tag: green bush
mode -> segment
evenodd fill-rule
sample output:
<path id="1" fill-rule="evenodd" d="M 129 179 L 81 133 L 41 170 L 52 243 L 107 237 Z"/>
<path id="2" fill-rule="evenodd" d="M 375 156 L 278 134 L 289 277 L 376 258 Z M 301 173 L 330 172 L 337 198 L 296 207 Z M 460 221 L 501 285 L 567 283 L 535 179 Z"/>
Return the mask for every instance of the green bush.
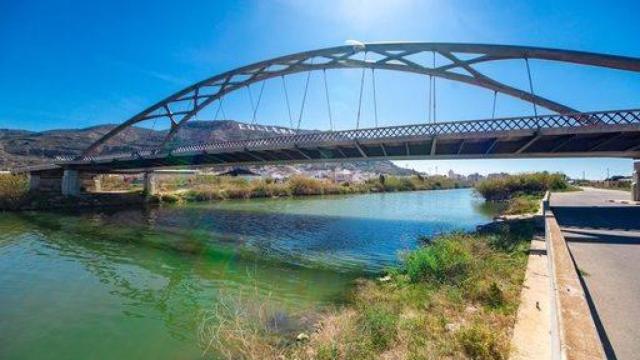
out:
<path id="1" fill-rule="evenodd" d="M 472 257 L 469 250 L 463 241 L 458 238 L 465 235 L 452 235 L 438 238 L 430 244 L 415 250 L 408 254 L 404 263 L 404 271 L 408 275 L 410 282 L 431 281 L 435 281 L 439 283 L 450 283 L 454 284 L 465 277 L 471 265 Z"/>
<path id="2" fill-rule="evenodd" d="M 505 176 L 497 178 L 487 179 L 479 182 L 475 185 L 475 189 L 487 200 L 494 201 L 506 200 L 521 195 L 531 195 L 540 196 L 547 191 L 561 191 L 567 189 L 569 186 L 565 175 L 557 173 L 552 174 L 547 172 L 539 172 L 535 173 L 529 173 Z"/>

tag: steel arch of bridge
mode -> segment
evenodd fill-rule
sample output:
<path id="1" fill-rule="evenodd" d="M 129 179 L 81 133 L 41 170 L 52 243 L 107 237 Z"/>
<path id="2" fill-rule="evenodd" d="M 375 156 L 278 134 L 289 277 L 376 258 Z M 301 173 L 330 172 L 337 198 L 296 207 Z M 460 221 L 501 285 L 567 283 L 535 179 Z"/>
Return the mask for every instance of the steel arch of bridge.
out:
<path id="1" fill-rule="evenodd" d="M 579 111 L 560 103 L 497 81 L 479 72 L 472 65 L 491 61 L 513 59 L 538 59 L 602 67 L 636 72 L 640 72 L 640 59 L 613 55 L 535 47 L 503 45 L 448 43 L 395 42 L 391 43 L 374 43 L 340 46 L 298 53 L 275 58 L 242 67 L 205 79 L 169 96 L 132 117 L 110 131 L 86 149 L 81 158 L 94 154 L 96 150 L 110 139 L 126 129 L 138 123 L 152 119 L 165 118 L 171 120 L 171 127 L 163 143 L 169 140 L 182 125 L 207 106 L 229 93 L 254 83 L 285 75 L 326 69 L 365 68 L 400 71 L 437 77 L 481 87 L 518 98 L 561 114 L 579 113 Z M 436 54 L 449 60 L 448 64 L 428 67 L 411 60 L 410 57 L 421 53 Z M 363 53 L 369 57 L 376 56 L 376 60 L 366 60 Z"/>

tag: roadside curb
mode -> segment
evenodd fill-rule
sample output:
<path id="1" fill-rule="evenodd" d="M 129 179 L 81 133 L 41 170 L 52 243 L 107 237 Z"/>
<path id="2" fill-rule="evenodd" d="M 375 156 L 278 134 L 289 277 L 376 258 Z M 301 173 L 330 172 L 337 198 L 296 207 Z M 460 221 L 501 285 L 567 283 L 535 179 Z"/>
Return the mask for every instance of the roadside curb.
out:
<path id="1" fill-rule="evenodd" d="M 554 215 L 548 206 L 548 196 L 544 196 L 547 203 L 544 207 L 545 234 L 551 278 L 552 336 L 552 359 L 604 359 L 605 355 L 584 291 L 564 237 Z"/>
<path id="2" fill-rule="evenodd" d="M 551 346 L 551 310 L 553 306 L 551 302 L 551 284 L 545 238 L 541 236 L 535 236 L 531 240 L 524 283 L 523 284 L 511 342 L 512 350 L 509 358 L 517 360 L 532 359 L 550 359 L 552 351 Z"/>

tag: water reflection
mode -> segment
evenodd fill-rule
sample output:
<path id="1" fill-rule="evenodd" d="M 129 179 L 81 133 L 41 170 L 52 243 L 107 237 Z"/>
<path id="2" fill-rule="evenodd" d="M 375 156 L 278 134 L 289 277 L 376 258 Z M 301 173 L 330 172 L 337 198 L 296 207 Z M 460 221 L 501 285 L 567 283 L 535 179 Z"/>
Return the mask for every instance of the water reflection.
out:
<path id="1" fill-rule="evenodd" d="M 468 190 L 447 192 L 415 193 L 310 199 L 226 202 L 214 204 L 70 214 L 36 213 L 4 214 L 0 219 L 0 330 L 5 340 L 0 340 L 0 358 L 47 357 L 45 348 L 73 357 L 90 357 L 91 352 L 113 354 L 114 359 L 145 349 L 160 358 L 186 357 L 198 357 L 195 333 L 202 312 L 208 310 L 219 294 L 256 293 L 269 294 L 286 308 L 301 308 L 339 302 L 354 278 L 365 272 L 374 272 L 397 259 L 397 252 L 415 246 L 418 236 L 456 229 L 467 230 L 490 218 L 482 213 Z"/>

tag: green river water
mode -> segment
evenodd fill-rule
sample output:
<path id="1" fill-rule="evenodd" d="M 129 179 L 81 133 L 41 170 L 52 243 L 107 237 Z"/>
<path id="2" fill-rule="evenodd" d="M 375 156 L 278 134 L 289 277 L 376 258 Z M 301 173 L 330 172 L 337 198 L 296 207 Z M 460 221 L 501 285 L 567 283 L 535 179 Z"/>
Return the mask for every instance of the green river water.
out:
<path id="1" fill-rule="evenodd" d="M 198 327 L 203 317 L 221 297 L 258 294 L 267 295 L 286 311 L 318 307 L 341 302 L 357 277 L 374 275 L 398 260 L 398 254 L 419 245 L 418 237 L 457 230 L 470 230 L 490 220 L 493 213 L 468 189 L 287 199 L 232 201 L 152 208 L 65 213 L 32 212 L 24 213 L 0 213 L 0 359 L 197 359 L 202 356 L 198 340 Z"/>

